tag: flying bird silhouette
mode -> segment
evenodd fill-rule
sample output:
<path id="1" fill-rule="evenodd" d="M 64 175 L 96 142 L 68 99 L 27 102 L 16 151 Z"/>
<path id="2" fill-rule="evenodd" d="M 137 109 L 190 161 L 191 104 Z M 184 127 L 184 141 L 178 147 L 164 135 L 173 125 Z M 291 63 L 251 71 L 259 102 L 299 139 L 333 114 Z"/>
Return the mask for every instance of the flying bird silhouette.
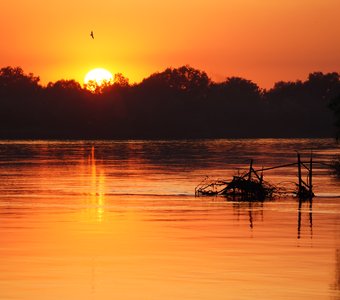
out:
<path id="1" fill-rule="evenodd" d="M 94 35 L 92 30 L 90 34 L 90 35 L 92 38 L 93 39 L 94 39 Z"/>

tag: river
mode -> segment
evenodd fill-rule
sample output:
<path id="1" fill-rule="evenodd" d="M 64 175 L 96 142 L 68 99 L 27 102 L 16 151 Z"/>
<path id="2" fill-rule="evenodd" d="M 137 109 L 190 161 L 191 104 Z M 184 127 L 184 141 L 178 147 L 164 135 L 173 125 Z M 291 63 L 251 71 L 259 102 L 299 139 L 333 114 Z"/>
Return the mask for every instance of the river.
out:
<path id="1" fill-rule="evenodd" d="M 330 139 L 251 139 L 231 140 L 216 140 L 174 141 L 0 141 L 0 299 L 129 299 L 144 300 L 165 299 L 340 299 L 340 180 L 332 176 L 325 165 L 314 165 L 313 182 L 316 197 L 311 201 L 300 202 L 290 195 L 260 202 L 239 201 L 218 197 L 194 197 L 195 187 L 206 177 L 228 179 L 248 168 L 250 159 L 254 160 L 255 169 L 296 162 L 297 150 L 306 162 L 312 153 L 314 160 L 327 163 L 340 153 L 340 146 Z M 291 167 L 265 172 L 265 180 L 292 192 L 297 181 L 297 168 Z"/>

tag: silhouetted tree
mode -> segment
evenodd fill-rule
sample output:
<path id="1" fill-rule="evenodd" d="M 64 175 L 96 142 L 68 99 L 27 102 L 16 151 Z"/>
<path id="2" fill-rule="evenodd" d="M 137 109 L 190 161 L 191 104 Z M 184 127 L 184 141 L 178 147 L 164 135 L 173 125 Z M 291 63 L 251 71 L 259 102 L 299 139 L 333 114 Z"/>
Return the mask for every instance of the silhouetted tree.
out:
<path id="1" fill-rule="evenodd" d="M 334 131 L 332 127 L 332 116 L 328 106 L 331 96 L 338 93 L 340 86 L 339 75 L 336 73 L 330 73 L 324 74 L 320 72 L 311 73 L 306 81 L 286 82 L 280 82 L 275 84 L 274 88 L 268 91 L 264 96 L 269 104 L 270 110 L 272 128 L 282 132 L 286 131 L 287 136 L 331 136 Z"/>
<path id="2" fill-rule="evenodd" d="M 0 70 L 0 95 L 2 99 L 9 97 L 15 98 L 16 100 L 20 100 L 25 101 L 32 96 L 36 96 L 41 89 L 39 85 L 39 77 L 35 77 L 32 73 L 24 74 L 23 70 L 19 67 L 11 68 L 13 67 L 6 67 L 1 69 Z"/>
<path id="3" fill-rule="evenodd" d="M 110 94 L 113 92 L 117 97 L 117 92 L 123 92 L 121 91 L 130 87 L 129 83 L 129 79 L 125 77 L 122 73 L 116 73 L 114 76 L 113 82 L 108 82 L 108 83 L 103 85 L 100 92 L 106 94 Z"/>
<path id="4" fill-rule="evenodd" d="M 328 102 L 329 101 L 340 94 L 340 87 L 339 74 L 335 72 L 323 74 L 322 72 L 315 72 L 310 74 L 309 75 L 308 80 L 304 84 L 309 93 L 312 93 L 315 97 L 315 99 L 323 99 Z"/>
<path id="5" fill-rule="evenodd" d="M 85 85 L 84 83 L 84 88 L 92 92 L 93 93 L 98 94 L 102 93 L 113 84 L 112 81 L 108 80 L 103 80 L 102 82 L 98 83 L 97 81 L 93 80 L 89 80 Z"/>
<path id="6" fill-rule="evenodd" d="M 179 68 L 168 68 L 164 71 L 160 73 L 156 73 L 147 78 L 142 81 L 141 86 L 151 86 L 154 88 L 167 88 L 179 91 L 184 91 L 188 92 L 197 91 L 203 91 L 207 89 L 210 83 L 210 80 L 206 73 L 186 65 Z"/>
<path id="7" fill-rule="evenodd" d="M 224 82 L 218 83 L 213 83 L 211 86 L 206 110 L 208 115 L 206 118 L 208 123 L 213 125 L 214 129 L 212 133 L 215 132 L 220 136 L 226 135 L 234 137 L 242 136 L 244 132 L 248 132 L 247 136 L 254 136 L 261 131 L 262 107 L 263 106 L 262 91 L 255 83 L 249 80 L 238 77 L 229 77 Z M 252 125 L 256 120 L 256 126 Z"/>
<path id="8" fill-rule="evenodd" d="M 80 84 L 77 81 L 73 80 L 58 80 L 57 82 L 53 83 L 52 82 L 48 83 L 47 88 L 50 89 L 54 89 L 68 91 L 78 91 L 82 90 L 82 88 Z"/>
<path id="9" fill-rule="evenodd" d="M 38 88 L 38 82 L 40 81 L 39 77 L 35 77 L 32 73 L 27 74 L 29 75 L 24 74 L 23 70 L 19 67 L 8 67 L 10 66 L 0 69 L 0 88 L 3 88 L 10 89 L 14 88 L 20 91 L 20 90 L 25 89 Z"/>
<path id="10" fill-rule="evenodd" d="M 125 77 L 122 73 L 116 73 L 114 76 L 114 85 L 116 85 L 122 87 L 128 87 L 129 85 L 129 79 Z"/>
<path id="11" fill-rule="evenodd" d="M 38 115 L 38 106 L 41 99 L 41 93 L 42 89 L 39 84 L 39 77 L 34 76 L 32 73 L 26 74 L 23 71 L 20 67 L 6 67 L 1 69 L 0 70 L 0 106 L 1 104 L 0 113 L 0 128 L 5 132 L 9 132 L 19 130 L 23 133 L 29 130 L 30 128 L 39 126 L 36 122 Z"/>

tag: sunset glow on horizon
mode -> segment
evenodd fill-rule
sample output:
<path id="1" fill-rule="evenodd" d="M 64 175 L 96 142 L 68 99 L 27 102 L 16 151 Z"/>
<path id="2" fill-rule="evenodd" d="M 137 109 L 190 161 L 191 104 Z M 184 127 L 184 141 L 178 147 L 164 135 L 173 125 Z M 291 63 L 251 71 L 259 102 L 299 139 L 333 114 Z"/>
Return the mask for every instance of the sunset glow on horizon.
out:
<path id="1" fill-rule="evenodd" d="M 276 81 L 306 79 L 309 73 L 316 71 L 329 72 L 340 70 L 340 22 L 338 15 L 340 4 L 339 0 L 284 0 L 271 1 L 267 0 L 228 0 L 196 1 L 190 0 L 184 3 L 178 0 L 162 2 L 129 0 L 124 2 L 101 1 L 97 6 L 91 1 L 44 1 L 40 0 L 28 1 L 20 0 L 13 3 L 9 2 L 3 5 L 0 31 L 4 43 L 1 49 L 0 66 L 21 66 L 26 73 L 31 72 L 40 77 L 42 85 L 62 79 L 74 79 L 82 83 L 87 72 L 100 66 L 114 73 L 120 73 L 129 78 L 131 83 L 138 82 L 155 72 L 162 71 L 168 67 L 176 67 L 187 64 L 204 71 L 215 81 L 221 81 L 230 76 L 238 76 L 254 81 L 261 87 L 270 88 Z M 89 34 L 94 31 L 94 40 Z"/>

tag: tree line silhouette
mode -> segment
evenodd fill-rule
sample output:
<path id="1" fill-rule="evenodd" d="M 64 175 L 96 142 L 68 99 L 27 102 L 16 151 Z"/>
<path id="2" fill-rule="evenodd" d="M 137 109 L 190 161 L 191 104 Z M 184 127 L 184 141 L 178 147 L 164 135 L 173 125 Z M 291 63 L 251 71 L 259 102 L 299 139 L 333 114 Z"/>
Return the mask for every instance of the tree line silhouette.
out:
<path id="1" fill-rule="evenodd" d="M 74 80 L 61 80 L 42 86 L 39 82 L 39 77 L 26 73 L 19 67 L 5 67 L 0 70 L 0 138 L 114 138 L 125 139 L 216 138 L 224 137 L 233 138 L 258 137 L 332 137 L 340 126 L 340 78 L 338 73 L 311 73 L 306 81 L 278 82 L 270 90 L 262 89 L 252 81 L 237 77 L 229 77 L 223 82 L 213 82 L 205 72 L 188 66 L 183 66 L 178 68 L 168 68 L 162 72 L 155 73 L 137 84 L 130 84 L 122 74 L 116 74 L 114 83 L 96 87 L 94 94 Z"/>

